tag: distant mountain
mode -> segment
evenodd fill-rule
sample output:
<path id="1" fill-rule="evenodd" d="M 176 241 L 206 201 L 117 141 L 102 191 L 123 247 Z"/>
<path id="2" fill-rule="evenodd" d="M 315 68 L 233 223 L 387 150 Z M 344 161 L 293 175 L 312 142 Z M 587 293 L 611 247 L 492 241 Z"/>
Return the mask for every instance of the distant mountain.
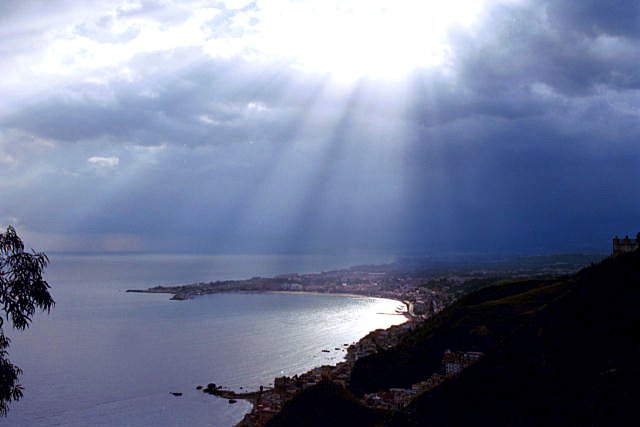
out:
<path id="1" fill-rule="evenodd" d="M 574 275 L 555 280 L 530 280 L 500 283 L 468 295 L 417 329 L 397 347 L 359 360 L 353 369 L 350 390 L 339 390 L 326 386 L 310 389 L 288 403 L 267 426 L 331 426 L 335 425 L 400 427 L 477 425 L 512 426 L 563 425 L 606 426 L 640 426 L 640 252 L 636 251 L 586 268 Z M 419 396 L 407 407 L 399 411 L 382 413 L 360 405 L 355 396 L 396 387 L 407 387 L 429 377 L 440 366 L 443 354 L 448 349 L 455 351 L 479 351 L 486 354 L 481 360 L 439 386 Z M 349 417 L 349 424 L 343 424 L 345 414 L 359 414 Z"/>

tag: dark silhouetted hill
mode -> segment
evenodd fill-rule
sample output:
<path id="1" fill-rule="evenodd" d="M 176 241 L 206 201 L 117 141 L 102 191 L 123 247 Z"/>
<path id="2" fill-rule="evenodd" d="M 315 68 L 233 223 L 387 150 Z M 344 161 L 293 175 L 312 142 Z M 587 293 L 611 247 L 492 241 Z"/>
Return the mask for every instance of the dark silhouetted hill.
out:
<path id="1" fill-rule="evenodd" d="M 570 425 L 611 426 L 640 425 L 640 252 L 634 252 L 584 269 L 575 275 L 556 280 L 535 280 L 501 283 L 468 295 L 419 328 L 396 348 L 361 359 L 354 368 L 351 387 L 355 395 L 396 387 L 407 387 L 426 378 L 438 369 L 444 350 L 480 351 L 486 354 L 478 363 L 436 388 L 419 396 L 411 405 L 384 421 L 379 414 L 373 419 L 357 416 L 349 426 L 367 426 L 382 422 L 393 427 L 480 425 L 505 426 Z M 319 426 L 338 425 L 340 411 L 325 412 L 320 402 L 328 400 L 334 408 L 340 408 L 342 398 L 351 405 L 358 405 L 350 395 L 311 389 L 289 403 L 279 416 L 281 420 L 295 420 L 296 411 L 308 414 L 304 424 L 279 422 L 278 426 Z"/>
<path id="2" fill-rule="evenodd" d="M 640 253 L 636 252 L 616 259 L 608 259 L 554 285 L 560 290 L 549 294 L 553 298 L 531 311 L 529 320 L 520 322 L 517 328 L 493 348 L 481 362 L 465 371 L 462 375 L 421 396 L 404 412 L 395 416 L 392 426 L 500 425 L 640 426 Z"/>
<path id="3" fill-rule="evenodd" d="M 282 427 L 286 426 L 307 427 L 349 427 L 361 425 L 372 426 L 382 426 L 388 414 L 382 411 L 367 408 L 360 404 L 350 392 L 338 385 L 327 381 L 322 382 L 302 393 L 296 398 L 286 403 L 281 412 L 268 422 L 267 427 Z"/>

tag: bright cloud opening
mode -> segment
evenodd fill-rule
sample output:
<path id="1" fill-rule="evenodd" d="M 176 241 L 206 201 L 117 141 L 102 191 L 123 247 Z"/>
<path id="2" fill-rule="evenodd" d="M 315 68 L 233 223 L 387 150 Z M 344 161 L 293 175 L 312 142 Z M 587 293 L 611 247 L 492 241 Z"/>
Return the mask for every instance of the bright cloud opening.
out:
<path id="1" fill-rule="evenodd" d="M 447 32 L 454 26 L 470 26 L 484 6 L 484 1 L 472 0 L 427 1 L 423 0 L 400 0 L 392 2 L 377 0 L 362 2 L 353 0 L 336 2 L 321 0 L 303 2 L 258 3 L 260 8 L 257 14 L 259 36 L 256 41 L 259 52 L 291 61 L 300 69 L 314 72 L 329 73 L 337 80 L 352 80 L 365 76 L 380 78 L 400 78 L 415 68 L 441 65 L 447 57 Z"/>
<path id="2" fill-rule="evenodd" d="M 417 68 L 445 65 L 450 49 L 446 35 L 452 27 L 471 27 L 488 3 L 497 0 L 398 0 L 391 2 L 384 0 L 306 0 L 302 1 L 284 0 L 229 0 L 225 8 L 213 7 L 197 2 L 172 7 L 183 19 L 169 19 L 161 14 L 144 14 L 129 3 L 114 2 L 93 10 L 87 7 L 82 13 L 69 15 L 63 24 L 53 25 L 41 34 L 40 43 L 47 49 L 36 49 L 21 59 L 23 69 L 42 82 L 44 77 L 85 79 L 90 82 L 105 82 L 114 77 L 132 80 L 138 77 L 128 64 L 139 55 L 188 49 L 200 50 L 211 57 L 288 64 L 304 71 L 331 75 L 334 80 L 353 81 L 364 76 L 397 80 Z M 17 79 L 22 82 L 23 76 L 17 74 L 4 83 L 8 87 L 14 87 Z"/>

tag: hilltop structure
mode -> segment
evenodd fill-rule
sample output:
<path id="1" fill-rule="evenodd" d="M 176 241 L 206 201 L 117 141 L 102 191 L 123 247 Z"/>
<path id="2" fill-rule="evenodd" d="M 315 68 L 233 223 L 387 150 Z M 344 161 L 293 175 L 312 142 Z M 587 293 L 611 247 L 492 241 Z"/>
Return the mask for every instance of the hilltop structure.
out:
<path id="1" fill-rule="evenodd" d="M 612 256 L 617 256 L 625 253 L 632 252 L 636 250 L 640 247 L 640 231 L 634 239 L 630 239 L 627 234 L 624 239 L 617 238 L 617 236 L 613 238 L 612 245 Z"/>

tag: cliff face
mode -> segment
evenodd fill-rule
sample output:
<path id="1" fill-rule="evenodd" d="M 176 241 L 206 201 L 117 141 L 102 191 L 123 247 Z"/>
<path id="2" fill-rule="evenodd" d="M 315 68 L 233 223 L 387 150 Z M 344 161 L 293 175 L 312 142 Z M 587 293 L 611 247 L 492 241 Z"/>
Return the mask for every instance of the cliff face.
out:
<path id="1" fill-rule="evenodd" d="M 386 418 L 375 417 L 375 422 L 394 427 L 468 425 L 640 425 L 640 252 L 636 251 L 585 269 L 575 275 L 554 281 L 528 281 L 496 285 L 467 296 L 417 330 L 397 348 L 360 360 L 354 369 L 351 386 L 356 395 L 393 387 L 406 387 L 427 377 L 437 368 L 445 349 L 482 352 L 486 355 L 477 363 L 434 389 L 421 395 L 403 410 L 387 414 Z M 295 400 L 283 412 L 283 417 L 316 405 L 323 399 L 321 392 L 297 407 Z M 326 414 L 321 418 L 307 417 L 305 426 L 332 425 Z M 372 425 L 372 420 L 363 418 L 349 425 Z"/>

